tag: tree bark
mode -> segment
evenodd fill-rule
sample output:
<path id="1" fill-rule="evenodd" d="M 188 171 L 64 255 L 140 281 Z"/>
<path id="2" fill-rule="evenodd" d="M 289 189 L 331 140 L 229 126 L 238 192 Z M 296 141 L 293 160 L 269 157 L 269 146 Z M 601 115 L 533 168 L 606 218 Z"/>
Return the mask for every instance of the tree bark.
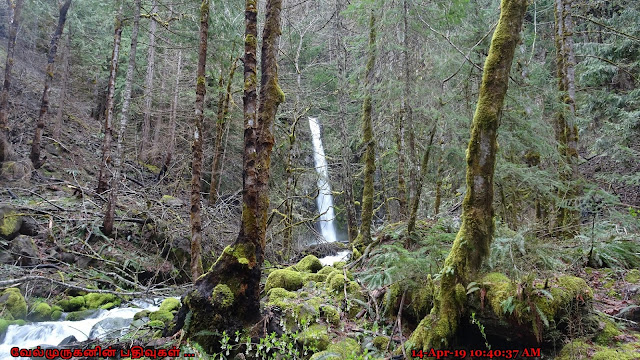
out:
<path id="1" fill-rule="evenodd" d="M 135 68 L 141 5 L 141 0 L 135 0 L 134 16 L 134 20 L 131 38 L 131 43 L 128 66 L 125 81 L 125 87 L 124 91 L 120 122 L 120 126 L 118 130 L 118 134 L 116 152 L 114 158 L 114 172 L 111 181 L 110 191 L 107 205 L 107 209 L 103 223 L 103 232 L 107 235 L 111 235 L 113 229 L 115 208 L 117 203 L 117 196 L 118 186 L 121 180 L 123 149 L 124 138 L 129 118 L 129 110 L 131 98 L 132 86 Z"/>
<path id="2" fill-rule="evenodd" d="M 494 231 L 493 180 L 497 148 L 497 131 L 502 109 L 508 86 L 510 69 L 527 5 L 527 0 L 502 0 L 500 18 L 493 36 L 484 67 L 482 83 L 479 90 L 479 97 L 471 129 L 471 137 L 467 151 L 467 173 L 466 177 L 467 189 L 463 203 L 462 224 L 442 271 L 439 285 L 431 314 L 424 318 L 410 338 L 410 346 L 421 349 L 440 348 L 447 348 L 456 333 L 462 312 L 466 302 L 466 285 L 480 267 L 483 260 L 488 254 Z"/>
<path id="3" fill-rule="evenodd" d="M 208 273 L 197 279 L 194 291 L 185 297 L 185 305 L 177 316 L 176 326 L 171 326 L 166 333 L 175 333 L 180 327 L 181 314 L 185 317 L 191 312 L 189 325 L 185 335 L 200 343 L 207 351 L 215 351 L 219 346 L 219 337 L 203 334 L 203 330 L 213 333 L 225 331 L 231 334 L 245 326 L 254 325 L 260 316 L 259 301 L 261 268 L 264 258 L 265 238 L 269 200 L 268 188 L 270 157 L 274 142 L 271 130 L 279 104 L 284 100 L 284 95 L 278 84 L 276 57 L 280 32 L 280 22 L 281 0 L 268 0 L 266 4 L 266 18 L 263 33 L 262 49 L 260 101 L 256 117 L 256 93 L 257 1 L 246 0 L 245 15 L 246 32 L 245 37 L 244 139 L 243 206 L 240 232 L 234 243 L 227 247 Z"/>
<path id="4" fill-rule="evenodd" d="M 363 143 L 366 148 L 365 152 L 364 185 L 362 199 L 362 208 L 361 225 L 356 244 L 368 245 L 371 241 L 371 227 L 373 215 L 374 185 L 375 161 L 375 141 L 373 133 L 372 119 L 371 115 L 372 109 L 372 100 L 374 73 L 376 51 L 376 39 L 375 16 L 372 8 L 369 23 L 370 28 L 368 48 L 368 61 L 366 67 L 365 90 L 365 95 L 363 103 L 362 128 L 363 136 Z"/>
<path id="5" fill-rule="evenodd" d="M 398 182 L 397 186 L 398 192 L 398 198 L 400 210 L 399 215 L 401 220 L 405 220 L 410 210 L 408 206 L 416 195 L 418 185 L 416 177 L 416 163 L 417 159 L 415 145 L 412 110 L 410 103 L 412 85 L 410 71 L 410 65 L 408 15 L 408 5 L 407 0 L 403 0 L 403 77 L 404 82 L 402 102 L 399 116 L 397 129 L 398 165 Z M 410 156 L 409 166 L 410 187 L 408 195 L 404 175 L 404 167 L 406 166 L 405 155 L 405 135 L 409 136 L 409 146 Z"/>
<path id="6" fill-rule="evenodd" d="M 157 0 L 153 0 L 150 19 L 149 32 L 149 41 L 147 57 L 147 65 L 145 81 L 144 96 L 144 117 L 141 138 L 141 142 L 139 154 L 139 159 L 145 162 L 148 160 L 147 154 L 149 150 L 149 141 L 151 125 L 151 111 L 153 96 L 153 80 L 155 68 L 155 41 L 157 25 L 156 21 L 158 8 L 157 5 Z"/>
<path id="7" fill-rule="evenodd" d="M 58 24 L 53 34 L 47 58 L 47 64 L 45 72 L 45 81 L 38 121 L 37 122 L 32 143 L 30 155 L 30 159 L 33 165 L 36 169 L 42 165 L 42 161 L 40 158 L 40 146 L 42 134 L 45 126 L 45 117 L 48 111 L 49 105 L 49 97 L 51 84 L 54 76 L 54 64 L 58 46 L 58 43 L 64 29 L 68 10 L 71 4 L 71 0 L 66 0 L 59 9 L 59 15 Z"/>
<path id="8" fill-rule="evenodd" d="M 23 0 L 7 0 L 9 15 L 9 37 L 8 41 L 6 62 L 5 69 L 5 76 L 2 91 L 0 94 L 0 165 L 13 157 L 13 153 L 9 139 L 8 108 L 8 100 L 12 77 L 12 71 L 14 60 L 17 32 L 19 25 L 20 15 L 23 5 Z"/>
<path id="9" fill-rule="evenodd" d="M 192 279 L 194 283 L 203 272 L 201 254 L 202 229 L 201 212 L 201 180 L 203 149 L 203 144 L 204 100 L 206 92 L 206 77 L 205 79 L 209 18 L 209 0 L 203 0 L 200 9 L 200 40 L 197 73 L 195 110 L 195 119 L 192 148 L 192 164 L 191 197 L 190 221 L 191 227 L 191 269 Z"/>
<path id="10" fill-rule="evenodd" d="M 209 192 L 209 204 L 215 204 L 218 198 L 218 194 L 221 175 L 221 162 L 224 151 L 223 143 L 224 137 L 227 127 L 227 118 L 229 106 L 231 98 L 231 91 L 233 79 L 237 64 L 232 55 L 231 58 L 232 63 L 226 84 L 226 89 L 221 93 L 217 115 L 215 144 L 214 148 L 212 165 L 211 180 Z"/>
<path id="11" fill-rule="evenodd" d="M 561 178 L 565 184 L 567 190 L 559 190 L 558 196 L 562 199 L 558 210 L 556 226 L 557 234 L 563 236 L 569 236 L 577 234 L 580 228 L 579 215 L 576 209 L 576 198 L 581 191 L 577 182 L 579 176 L 578 169 L 578 153 L 577 149 L 578 137 L 578 130 L 575 121 L 575 58 L 573 42 L 573 26 L 571 14 L 571 0 L 555 0 L 555 37 L 558 86 L 563 106 L 556 116 L 556 137 L 559 144 L 559 150 L 568 169 L 564 169 L 560 171 Z"/>
<path id="12" fill-rule="evenodd" d="M 97 193 L 104 193 L 108 188 L 107 173 L 109 169 L 111 161 L 111 156 L 112 128 L 114 105 L 115 83 L 117 72 L 122 30 L 122 9 L 123 5 L 121 1 L 116 17 L 114 33 L 114 43 L 111 61 L 111 67 L 107 93 L 107 103 L 105 111 L 104 134 L 101 163 L 98 179 Z"/>
<path id="13" fill-rule="evenodd" d="M 421 162 L 420 174 L 417 181 L 416 193 L 412 200 L 410 216 L 407 227 L 407 236 L 405 239 L 405 248 L 410 248 L 414 243 L 413 238 L 417 216 L 423 184 L 427 174 L 428 164 L 430 157 L 431 148 L 436 131 L 437 120 L 432 129 L 429 137 L 429 141 Z"/>

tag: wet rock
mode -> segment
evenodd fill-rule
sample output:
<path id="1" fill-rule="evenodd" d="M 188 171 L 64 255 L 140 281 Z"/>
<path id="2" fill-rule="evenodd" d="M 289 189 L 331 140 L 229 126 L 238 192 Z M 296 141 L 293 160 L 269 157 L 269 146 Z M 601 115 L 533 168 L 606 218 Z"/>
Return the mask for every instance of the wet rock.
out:
<path id="1" fill-rule="evenodd" d="M 117 318 L 107 318 L 96 323 L 92 328 L 90 332 L 89 337 L 91 339 L 99 338 L 103 340 L 107 340 L 119 338 L 126 333 L 133 319 Z"/>
<path id="2" fill-rule="evenodd" d="M 60 347 L 68 345 L 74 343 L 78 342 L 78 341 L 75 336 L 71 335 L 62 340 L 57 346 Z"/>

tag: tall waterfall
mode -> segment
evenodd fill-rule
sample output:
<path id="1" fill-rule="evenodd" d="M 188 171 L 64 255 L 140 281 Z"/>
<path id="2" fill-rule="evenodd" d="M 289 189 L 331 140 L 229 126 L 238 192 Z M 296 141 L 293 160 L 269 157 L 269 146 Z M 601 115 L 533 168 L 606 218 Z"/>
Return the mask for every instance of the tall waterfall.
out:
<path id="1" fill-rule="evenodd" d="M 320 216 L 320 226 L 321 234 L 327 242 L 334 242 L 337 240 L 334 222 L 335 214 L 334 216 L 333 199 L 330 184 L 329 184 L 327 163 L 321 137 L 320 127 L 318 118 L 313 117 L 309 117 L 309 123 L 312 136 L 312 140 L 314 152 L 314 159 L 316 170 L 318 174 L 317 186 L 319 191 L 317 198 L 317 205 Z"/>

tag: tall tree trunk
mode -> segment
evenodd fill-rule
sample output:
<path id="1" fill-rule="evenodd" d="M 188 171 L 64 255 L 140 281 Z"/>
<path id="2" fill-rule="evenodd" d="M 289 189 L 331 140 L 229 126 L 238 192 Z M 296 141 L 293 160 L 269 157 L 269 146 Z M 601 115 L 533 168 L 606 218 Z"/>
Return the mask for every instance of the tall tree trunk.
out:
<path id="1" fill-rule="evenodd" d="M 195 110 L 195 122 L 192 147 L 192 164 L 191 197 L 190 221 L 191 227 L 191 269 L 192 279 L 194 283 L 203 272 L 201 254 L 202 229 L 201 218 L 201 179 L 203 151 L 203 144 L 204 100 L 206 92 L 206 77 L 205 79 L 209 18 L 209 0 L 203 0 L 200 9 L 201 14 L 200 21 L 200 40 L 197 73 Z"/>
<path id="2" fill-rule="evenodd" d="M 107 209 L 103 223 L 103 232 L 107 235 L 111 235 L 113 230 L 114 218 L 114 213 L 117 202 L 117 196 L 118 186 L 121 180 L 123 149 L 124 138 L 129 118 L 129 111 L 134 73 L 135 71 L 138 36 L 140 18 L 141 0 L 135 0 L 134 16 L 134 20 L 131 38 L 131 45 L 128 66 L 125 81 L 125 86 L 121 111 L 120 126 L 118 130 L 117 146 L 114 158 L 114 172 L 111 181 L 110 191 L 107 205 Z"/>
<path id="3" fill-rule="evenodd" d="M 407 227 L 407 236 L 405 240 L 405 247 L 410 248 L 414 243 L 413 239 L 418 210 L 423 186 L 427 173 L 428 164 L 430 157 L 431 148 L 436 131 L 437 120 L 432 129 L 429 137 L 429 141 L 421 162 L 420 174 L 417 180 L 418 181 L 415 195 L 412 200 L 410 216 Z"/>
<path id="4" fill-rule="evenodd" d="M 566 191 L 560 190 L 558 195 L 563 201 L 558 210 L 556 226 L 560 235 L 576 235 L 579 231 L 579 215 L 576 209 L 576 198 L 581 191 L 577 182 L 579 176 L 578 169 L 578 154 L 577 150 L 578 130 L 575 121 L 575 58 L 573 42 L 573 27 L 571 13 L 571 0 L 555 0 L 555 37 L 558 86 L 563 106 L 556 116 L 556 135 L 559 145 L 559 150 L 568 168 L 561 171 L 560 175 L 566 186 Z"/>
<path id="5" fill-rule="evenodd" d="M 467 189 L 463 203 L 462 224 L 451 250 L 444 264 L 432 311 L 420 323 L 410 338 L 411 345 L 417 349 L 447 348 L 457 329 L 466 300 L 466 286 L 471 278 L 479 269 L 483 260 L 488 254 L 494 231 L 493 180 L 497 148 L 497 132 L 500 116 L 507 90 L 510 70 L 527 5 L 527 0 L 502 0 L 500 18 L 493 36 L 484 67 L 482 83 L 479 90 L 479 98 L 472 124 L 471 135 L 467 151 L 467 173 L 466 177 Z"/>
<path id="6" fill-rule="evenodd" d="M 182 51 L 180 50 L 178 54 L 177 70 L 176 75 L 176 79 L 174 91 L 174 96 L 173 101 L 171 106 L 170 125 L 170 136 L 168 149 L 166 154 L 162 169 L 161 174 L 163 174 L 167 172 L 172 160 L 173 154 L 175 150 L 175 144 L 177 120 L 177 111 L 179 95 L 179 87 L 182 65 Z"/>
<path id="7" fill-rule="evenodd" d="M 355 243 L 367 245 L 371 242 L 371 227 L 373 215 L 374 185 L 375 161 L 375 140 L 373 134 L 372 118 L 371 114 L 372 110 L 372 100 L 376 47 L 376 39 L 375 16 L 372 8 L 369 21 L 370 30 L 368 48 L 368 61 L 366 67 L 365 90 L 365 95 L 363 103 L 362 128 L 363 136 L 363 143 L 366 148 L 365 152 L 364 185 L 362 199 L 362 210 L 361 225 L 359 233 Z"/>
<path id="8" fill-rule="evenodd" d="M 233 79 L 237 64 L 232 54 L 231 59 L 231 66 L 226 85 L 226 89 L 220 95 L 219 107 L 218 108 L 216 126 L 216 133 L 212 165 L 211 180 L 209 192 L 209 204 L 215 204 L 218 198 L 218 193 L 221 176 L 221 164 L 222 156 L 225 150 L 223 146 L 224 137 L 227 127 L 227 117 L 231 96 L 231 91 Z"/>
<path id="9" fill-rule="evenodd" d="M 347 127 L 347 120 L 348 86 L 347 75 L 348 53 L 344 42 L 345 30 L 342 12 L 345 7 L 343 0 L 337 0 L 336 5 L 336 44 L 339 54 L 337 58 L 339 78 L 338 94 L 338 98 L 340 126 L 341 135 L 344 140 L 349 139 Z M 342 180 L 342 186 L 344 194 L 344 204 L 346 212 L 347 231 L 349 243 L 353 243 L 358 236 L 357 216 L 353 193 L 353 179 L 351 163 L 352 153 L 349 141 L 342 141 L 341 153 L 343 173 Z"/>
<path id="10" fill-rule="evenodd" d="M 114 105 L 115 83 L 117 72 L 122 30 L 122 9 L 123 5 L 121 1 L 119 7 L 116 17 L 114 33 L 114 43 L 111 61 L 111 66 L 107 94 L 107 103 L 105 111 L 104 136 L 102 150 L 102 157 L 98 179 L 97 193 L 104 193 L 108 188 L 108 184 L 107 175 L 111 161 L 111 156 L 112 128 Z"/>
<path id="11" fill-rule="evenodd" d="M 403 0 L 403 75 L 404 81 L 403 94 L 398 127 L 398 195 L 400 210 L 399 214 L 402 220 L 406 219 L 410 211 L 407 206 L 412 203 L 412 200 L 416 195 L 418 185 L 417 174 L 417 153 L 415 147 L 415 141 L 413 121 L 413 114 L 410 102 L 412 90 L 412 81 L 410 71 L 410 64 L 408 16 L 408 5 L 407 0 Z M 408 132 L 409 142 L 409 153 L 410 157 L 409 166 L 409 191 L 407 195 L 406 182 L 404 178 L 405 156 L 405 149 L 404 142 L 405 132 Z"/>
<path id="12" fill-rule="evenodd" d="M 8 41 L 6 62 L 5 69 L 5 76 L 2 91 L 0 94 L 0 165 L 13 157 L 13 152 L 9 140 L 8 107 L 8 100 L 12 77 L 11 73 L 14 62 L 15 47 L 18 27 L 19 27 L 20 15 L 23 5 L 23 0 L 7 0 L 9 15 L 9 37 Z"/>
<path id="13" fill-rule="evenodd" d="M 157 26 L 157 10 L 158 12 L 157 0 L 153 0 L 152 4 L 149 29 L 149 41 L 147 57 L 147 64 L 144 93 L 144 114 L 141 138 L 141 143 L 139 155 L 139 159 L 143 161 L 147 161 L 147 154 L 149 146 L 149 141 L 151 125 L 151 111 L 153 96 L 153 82 L 155 67 L 155 41 Z"/>
<path id="14" fill-rule="evenodd" d="M 401 113 L 394 117 L 396 120 L 396 131 L 395 138 L 396 136 L 397 159 L 398 162 L 397 167 L 397 193 L 398 209 L 397 220 L 402 220 L 406 219 L 407 207 L 407 192 L 405 176 L 405 169 L 406 165 L 405 156 L 405 142 L 404 137 L 405 130 L 403 124 L 403 117 Z"/>
<path id="15" fill-rule="evenodd" d="M 217 336 L 203 334 L 203 330 L 210 333 L 220 333 L 224 330 L 231 334 L 245 326 L 252 325 L 260 319 L 259 302 L 261 267 L 264 259 L 265 239 L 269 201 L 268 189 L 270 158 L 274 142 L 271 130 L 279 104 L 284 100 L 284 95 L 278 84 L 276 57 L 280 32 L 280 22 L 281 0 L 268 0 L 266 4 L 266 17 L 262 39 L 262 49 L 260 102 L 256 117 L 256 87 L 257 1 L 246 0 L 245 20 L 246 30 L 245 36 L 244 85 L 244 137 L 243 206 L 240 232 L 234 243 L 226 248 L 209 272 L 197 279 L 194 290 L 185 297 L 185 305 L 179 312 L 175 326 L 170 326 L 166 334 L 174 333 L 185 324 L 181 319 L 190 316 L 189 328 L 185 329 L 186 335 L 204 346 L 206 351 L 214 351 L 218 342 L 210 339 Z"/>
<path id="16" fill-rule="evenodd" d="M 59 9 L 59 18 L 58 24 L 53 34 L 47 58 L 47 64 L 45 72 L 45 81 L 39 116 L 33 138 L 30 155 L 30 159 L 34 167 L 38 168 L 42 165 L 42 161 L 40 158 L 40 146 L 42 134 L 45 126 L 45 119 L 49 106 L 49 98 L 50 88 L 54 75 L 54 64 L 58 46 L 59 39 L 63 32 L 68 10 L 71 4 L 71 0 L 66 0 Z"/>
<path id="17" fill-rule="evenodd" d="M 68 85 L 70 74 L 70 48 L 71 46 L 69 30 L 67 33 L 65 44 L 63 65 L 64 63 L 64 71 L 62 79 L 62 87 L 59 106 L 58 107 L 53 133 L 54 137 L 59 140 L 63 122 L 63 116 L 68 89 Z"/>

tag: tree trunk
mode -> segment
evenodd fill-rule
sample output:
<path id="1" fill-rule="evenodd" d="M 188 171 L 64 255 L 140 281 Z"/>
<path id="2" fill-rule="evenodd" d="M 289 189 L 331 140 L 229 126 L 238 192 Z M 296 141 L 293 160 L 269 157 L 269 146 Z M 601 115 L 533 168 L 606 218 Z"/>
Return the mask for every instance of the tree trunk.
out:
<path id="1" fill-rule="evenodd" d="M 175 146 L 177 118 L 177 112 L 179 93 L 179 86 L 182 67 L 182 51 L 180 50 L 178 54 L 177 70 L 173 101 L 171 106 L 170 125 L 170 136 L 168 149 L 165 158 L 162 169 L 161 174 L 165 174 L 167 172 L 172 160 L 173 154 L 175 150 Z"/>
<path id="2" fill-rule="evenodd" d="M 555 38 L 558 85 L 563 107 L 556 116 L 556 137 L 559 144 L 559 150 L 568 168 L 560 171 L 560 176 L 566 186 L 566 190 L 559 190 L 559 196 L 562 200 L 558 210 L 556 227 L 558 235 L 569 236 L 578 234 L 580 225 L 578 212 L 576 208 L 576 197 L 581 193 L 577 181 L 579 176 L 578 171 L 578 154 L 577 150 L 578 130 L 575 121 L 575 58 L 573 42 L 573 27 L 571 15 L 571 1 L 565 0 L 555 0 Z"/>
<path id="3" fill-rule="evenodd" d="M 280 32 L 280 20 L 281 0 L 268 0 L 266 6 L 266 18 L 263 33 L 260 102 L 256 118 L 256 85 L 257 9 L 255 0 L 247 0 L 245 15 L 245 54 L 244 69 L 245 73 L 244 104 L 245 126 L 244 137 L 243 206 L 240 232 L 234 244 L 227 247 L 209 272 L 196 281 L 195 290 L 186 296 L 185 305 L 178 314 L 176 326 L 168 328 L 167 334 L 175 332 L 180 326 L 181 313 L 185 318 L 191 311 L 189 328 L 185 330 L 187 336 L 196 341 L 208 351 L 214 351 L 219 348 L 217 335 L 204 335 L 203 330 L 212 333 L 221 333 L 224 329 L 229 335 L 246 326 L 254 325 L 260 316 L 259 301 L 261 268 L 264 258 L 265 238 L 269 200 L 268 188 L 270 157 L 274 142 L 271 128 L 279 105 L 285 98 L 278 84 L 276 57 Z"/>
<path id="4" fill-rule="evenodd" d="M 62 86 L 60 101 L 57 112 L 56 117 L 56 121 L 54 127 L 53 134 L 56 139 L 60 140 L 60 133 L 62 128 L 63 122 L 63 116 L 68 89 L 68 85 L 70 74 L 70 49 L 71 45 L 69 32 L 68 30 L 66 38 L 66 42 L 64 50 L 64 72 L 62 80 L 63 81 Z"/>
<path id="5" fill-rule="evenodd" d="M 39 116 L 33 138 L 30 155 L 30 159 L 35 169 L 40 167 L 43 161 L 40 158 L 40 146 L 42 134 L 45 126 L 45 119 L 49 106 L 49 98 L 50 88 L 54 75 L 54 64 L 58 46 L 59 39 L 63 32 L 68 10 L 71 4 L 71 0 L 66 0 L 59 9 L 59 21 L 52 37 L 47 59 L 47 64 L 45 72 L 45 81 Z"/>
<path id="6" fill-rule="evenodd" d="M 122 30 L 122 9 L 123 5 L 121 1 L 116 18 L 114 33 L 114 43 L 111 61 L 111 67 L 107 93 L 107 103 L 105 111 L 104 134 L 102 153 L 102 157 L 98 179 L 97 193 L 103 193 L 108 189 L 107 174 L 111 158 L 112 127 L 114 106 L 115 83 L 117 72 Z"/>
<path id="7" fill-rule="evenodd" d="M 118 130 L 117 146 L 114 158 L 114 172 L 111 180 L 111 184 L 109 196 L 107 204 L 107 209 L 103 223 L 103 232 L 107 235 L 111 235 L 113 229 L 114 217 L 114 213 L 117 202 L 117 196 L 118 186 L 121 180 L 123 149 L 124 138 L 129 118 L 129 110 L 131 98 L 132 86 L 135 69 L 138 35 L 140 18 L 141 0 L 135 0 L 134 19 L 133 27 L 131 37 L 131 45 L 128 66 L 125 81 L 125 87 L 124 91 L 120 122 L 120 126 Z"/>
<path id="8" fill-rule="evenodd" d="M 355 243 L 364 245 L 368 245 L 371 241 L 371 227 L 373 215 L 374 185 L 375 161 L 375 140 L 373 135 L 372 116 L 371 118 L 372 106 L 372 100 L 376 47 L 376 39 L 375 16 L 372 9 L 369 22 L 370 29 L 368 49 L 369 53 L 366 68 L 365 89 L 365 97 L 363 103 L 362 128 L 363 136 L 363 143 L 366 148 L 365 153 L 364 184 L 362 200 L 362 212 L 361 225 L 359 233 Z"/>
<path id="9" fill-rule="evenodd" d="M 488 254 L 494 230 L 493 189 L 493 179 L 497 147 L 497 132 L 500 116 L 507 90 L 510 70 L 527 5 L 527 0 L 502 0 L 500 18 L 493 36 L 484 67 L 482 83 L 479 90 L 479 98 L 472 124 L 471 135 L 467 151 L 467 189 L 463 203 L 462 224 L 451 250 L 444 264 L 439 285 L 431 314 L 423 319 L 410 338 L 410 346 L 420 349 L 447 348 L 456 333 L 463 308 L 466 302 L 466 285 L 480 267 L 483 260 Z"/>
<path id="10" fill-rule="evenodd" d="M 398 153 L 398 198 L 400 210 L 399 216 L 401 220 L 405 220 L 410 210 L 407 206 L 412 203 L 412 199 L 416 196 L 418 181 L 416 177 L 417 155 L 415 147 L 415 142 L 413 124 L 412 108 L 410 104 L 412 85 L 410 71 L 410 65 L 408 15 L 408 5 L 407 0 L 403 0 L 403 72 L 404 82 L 402 102 L 398 122 L 398 133 L 397 137 Z M 405 133 L 408 129 L 410 159 L 409 164 L 409 172 L 410 184 L 409 193 L 407 194 L 406 184 L 404 172 L 406 164 L 405 157 Z"/>
<path id="11" fill-rule="evenodd" d="M 209 18 L 209 0 L 203 0 L 200 9 L 200 37 L 196 88 L 195 117 L 195 124 L 192 147 L 192 166 L 190 224 L 191 224 L 191 269 L 192 279 L 194 283 L 203 272 L 201 254 L 202 229 L 201 212 L 201 180 L 203 149 L 203 142 L 204 100 L 206 92 L 206 77 L 205 79 Z"/>
<path id="12" fill-rule="evenodd" d="M 398 114 L 396 117 L 396 135 L 397 158 L 398 162 L 397 169 L 397 184 L 398 220 L 402 220 L 406 219 L 407 207 L 407 192 L 405 176 L 405 170 L 406 164 L 404 151 L 405 151 L 404 130 L 402 114 Z"/>
<path id="13" fill-rule="evenodd" d="M 213 155 L 209 200 L 209 204 L 215 204 L 218 198 L 218 194 L 221 175 L 221 164 L 222 156 L 225 150 L 223 146 L 224 137 L 227 127 L 227 117 L 229 106 L 231 99 L 231 91 L 233 79 L 237 64 L 232 55 L 231 57 L 232 65 L 227 80 L 226 90 L 222 92 L 217 114 L 216 131 L 216 135 Z"/>
<path id="14" fill-rule="evenodd" d="M 2 91 L 0 94 L 0 165 L 13 157 L 13 152 L 9 140 L 8 107 L 8 100 L 12 77 L 12 68 L 15 60 L 14 59 L 17 32 L 19 25 L 20 15 L 23 5 L 23 0 L 7 0 L 9 15 L 9 36 L 5 69 L 5 76 Z"/>
<path id="15" fill-rule="evenodd" d="M 423 184 L 427 173 L 428 164 L 430 157 L 431 148 L 436 131 L 437 120 L 431 131 L 428 144 L 422 159 L 420 171 L 420 174 L 417 180 L 418 181 L 416 189 L 416 193 L 412 200 L 410 216 L 407 227 L 407 236 L 405 239 L 405 248 L 410 248 L 414 243 L 413 239 L 417 217 L 417 211 L 418 211 Z"/>
<path id="16" fill-rule="evenodd" d="M 155 37 L 157 26 L 156 20 L 158 8 L 157 5 L 157 0 L 153 0 L 150 19 L 149 36 L 149 41 L 147 57 L 147 64 L 144 93 L 144 103 L 143 124 L 141 138 L 141 144 L 139 154 L 139 159 L 145 162 L 148 160 L 147 154 L 149 150 L 149 141 L 151 125 L 151 111 L 153 96 L 153 82 L 155 66 Z"/>

